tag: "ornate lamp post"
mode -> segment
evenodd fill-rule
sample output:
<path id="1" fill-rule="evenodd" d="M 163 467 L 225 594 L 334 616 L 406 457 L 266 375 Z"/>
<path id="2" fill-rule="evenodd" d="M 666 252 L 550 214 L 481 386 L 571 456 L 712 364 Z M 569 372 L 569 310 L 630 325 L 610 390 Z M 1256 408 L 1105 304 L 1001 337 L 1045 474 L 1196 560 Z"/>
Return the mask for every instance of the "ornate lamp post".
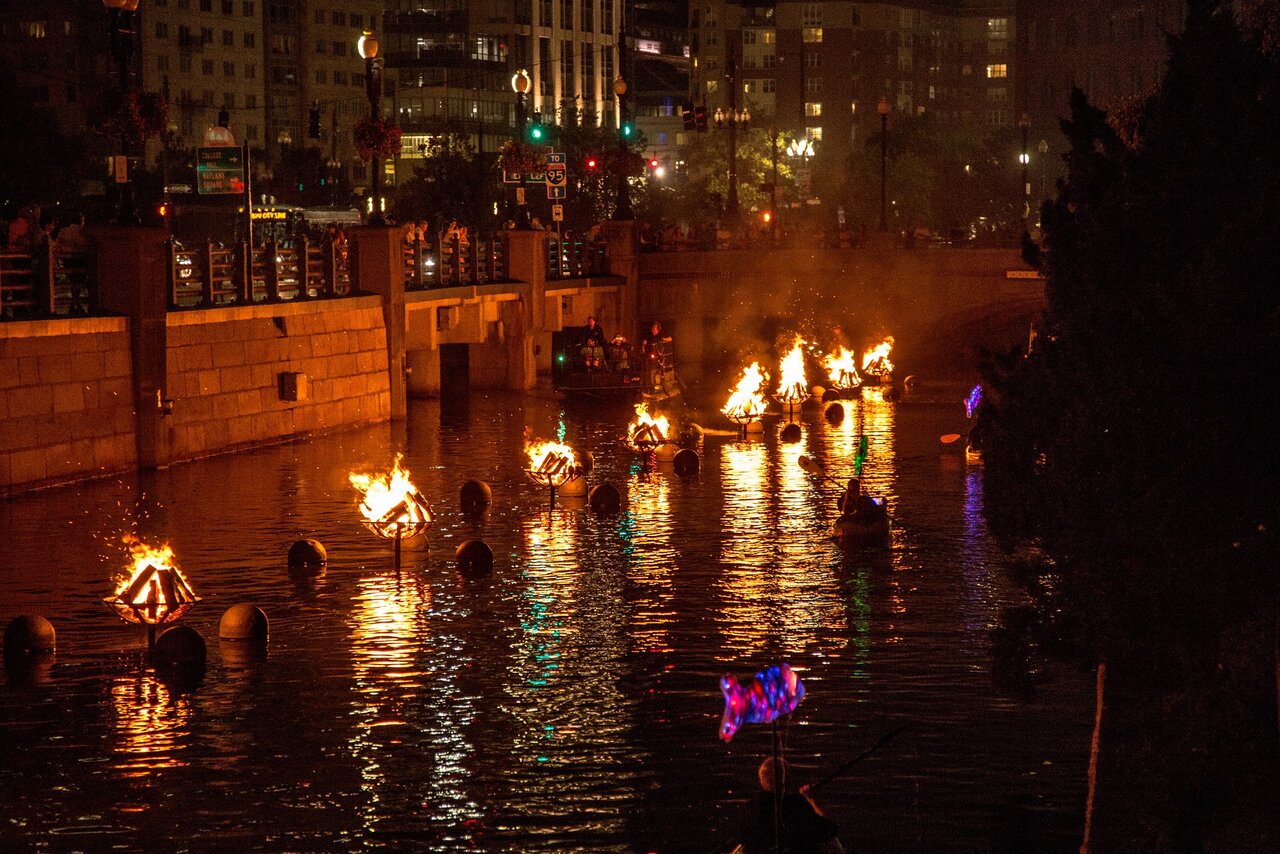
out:
<path id="1" fill-rule="evenodd" d="M 626 108 L 627 83 L 620 74 L 614 81 L 613 88 L 618 101 L 619 126 L 616 205 L 612 216 L 612 220 L 634 220 L 635 216 L 631 205 L 627 172 L 627 151 L 626 131 L 628 127 Z"/>
<path id="2" fill-rule="evenodd" d="M 886 96 L 882 96 L 877 105 L 877 111 L 881 119 L 881 166 L 879 231 L 883 232 L 887 231 L 886 206 L 887 160 L 887 120 L 892 107 Z"/>
<path id="3" fill-rule="evenodd" d="M 1049 145 L 1047 141 L 1043 139 L 1038 144 L 1037 149 L 1040 155 L 1041 188 L 1040 193 L 1041 200 L 1047 199 L 1047 183 L 1046 178 L 1047 156 L 1049 149 Z"/>
<path id="4" fill-rule="evenodd" d="M 115 168 L 115 181 L 120 184 L 120 191 L 116 221 L 121 224 L 138 224 L 139 220 L 134 206 L 133 189 L 130 179 L 128 162 L 130 125 L 127 113 L 131 89 L 131 69 L 136 31 L 136 13 L 140 0 L 103 0 L 103 4 L 109 13 L 110 50 L 117 67 L 121 92 L 121 108 L 126 114 L 120 116 L 121 126 L 120 153 Z"/>
<path id="5" fill-rule="evenodd" d="M 800 160 L 803 168 L 807 168 L 807 160 L 815 154 L 813 141 L 807 138 L 794 138 L 787 144 L 786 151 L 787 156 L 795 160 Z"/>
<path id="6" fill-rule="evenodd" d="M 520 69 L 511 77 L 511 86 L 516 95 L 516 107 L 519 145 L 524 145 L 527 121 L 526 97 L 531 88 L 531 81 L 526 70 Z M 522 230 L 528 230 L 532 228 L 526 202 L 525 173 L 521 170 L 520 183 L 517 193 L 517 215 L 514 220 L 516 228 Z"/>
<path id="7" fill-rule="evenodd" d="M 1024 112 L 1019 116 L 1018 125 L 1021 131 L 1021 151 L 1019 159 L 1022 167 L 1023 201 L 1022 219 L 1024 232 L 1028 229 L 1030 213 L 1030 205 L 1031 187 L 1028 177 L 1029 158 L 1028 147 L 1028 134 L 1030 123 L 1030 116 Z"/>
<path id="8" fill-rule="evenodd" d="M 371 31 L 365 30 L 358 41 L 358 50 L 365 63 L 365 74 L 366 92 L 370 105 L 370 119 L 376 123 L 379 119 L 382 87 L 381 79 L 383 60 L 378 54 L 379 44 Z M 369 225 L 386 225 L 382 212 L 381 187 L 381 175 L 382 167 L 381 158 L 376 152 L 371 159 L 372 210 L 368 220 Z"/>
<path id="9" fill-rule="evenodd" d="M 750 121 L 749 109 L 737 110 L 738 77 L 735 57 L 731 51 L 727 59 L 726 78 L 729 91 L 729 102 L 727 110 L 717 109 L 714 115 L 717 128 L 727 127 L 729 152 L 728 163 L 729 170 L 726 209 L 726 219 L 731 223 L 736 224 L 740 216 L 738 195 L 736 138 L 738 125 L 746 129 Z"/>
<path id="10" fill-rule="evenodd" d="M 336 207 L 337 203 L 337 179 L 343 163 L 333 155 L 326 161 L 327 175 L 330 184 L 331 200 L 331 205 Z"/>

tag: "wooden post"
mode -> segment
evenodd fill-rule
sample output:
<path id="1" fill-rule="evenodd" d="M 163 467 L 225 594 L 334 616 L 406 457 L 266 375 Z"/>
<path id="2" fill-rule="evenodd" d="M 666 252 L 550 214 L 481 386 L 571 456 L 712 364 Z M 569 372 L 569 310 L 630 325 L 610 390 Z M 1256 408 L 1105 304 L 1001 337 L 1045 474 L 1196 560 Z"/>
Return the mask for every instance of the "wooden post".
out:
<path id="1" fill-rule="evenodd" d="M 337 250 L 335 242 L 331 240 L 324 243 L 321 250 L 321 263 L 323 279 L 323 283 L 319 291 L 319 295 L 335 296 L 337 292 Z"/>
<path id="2" fill-rule="evenodd" d="M 279 249 L 276 240 L 272 238 L 266 242 L 264 249 L 266 256 L 264 260 L 264 265 L 266 300 L 270 302 L 279 301 L 280 261 Z"/>
<path id="3" fill-rule="evenodd" d="M 309 241 L 304 233 L 295 238 L 295 255 L 299 289 L 296 295 L 296 299 L 308 299 L 310 295 L 310 282 L 311 278 L 310 263 L 310 248 Z"/>
<path id="4" fill-rule="evenodd" d="M 212 241 L 207 240 L 203 248 L 201 294 L 201 305 L 211 307 L 215 304 L 214 285 L 214 245 Z"/>

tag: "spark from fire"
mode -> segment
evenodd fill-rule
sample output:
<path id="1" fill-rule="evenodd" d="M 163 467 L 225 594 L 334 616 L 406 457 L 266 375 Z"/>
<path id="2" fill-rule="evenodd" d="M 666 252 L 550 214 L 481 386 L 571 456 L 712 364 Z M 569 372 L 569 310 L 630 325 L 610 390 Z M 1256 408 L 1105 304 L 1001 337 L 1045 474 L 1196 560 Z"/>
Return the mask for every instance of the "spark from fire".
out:
<path id="1" fill-rule="evenodd" d="M 744 370 L 743 375 L 722 410 L 729 418 L 740 423 L 747 423 L 758 419 L 765 409 L 765 401 L 761 391 L 767 379 L 758 362 L 754 362 Z"/>
<path id="2" fill-rule="evenodd" d="M 777 393 L 778 399 L 784 403 L 791 405 L 802 402 L 809 397 L 808 385 L 805 373 L 803 345 L 803 339 L 797 336 L 791 350 L 783 359 L 780 366 L 781 375 Z"/>
<path id="3" fill-rule="evenodd" d="M 824 360 L 824 364 L 828 372 L 828 376 L 834 387 L 846 389 L 858 388 L 862 384 L 862 379 L 856 367 L 856 353 L 841 345 L 835 352 L 827 355 Z"/>
<path id="4" fill-rule="evenodd" d="M 889 376 L 893 370 L 893 365 L 889 358 L 894 342 L 893 336 L 887 338 L 864 354 L 862 362 L 863 373 L 883 378 Z"/>

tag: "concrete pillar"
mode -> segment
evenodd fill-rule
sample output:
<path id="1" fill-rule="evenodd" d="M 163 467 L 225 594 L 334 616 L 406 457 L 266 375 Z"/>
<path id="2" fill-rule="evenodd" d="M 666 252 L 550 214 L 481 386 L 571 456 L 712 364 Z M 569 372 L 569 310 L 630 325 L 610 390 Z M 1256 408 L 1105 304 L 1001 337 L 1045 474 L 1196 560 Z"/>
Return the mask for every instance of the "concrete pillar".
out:
<path id="1" fill-rule="evenodd" d="M 639 224 L 634 221 L 608 221 L 601 223 L 606 242 L 606 260 L 610 275 L 622 277 L 624 281 L 618 308 L 620 324 L 618 328 L 630 340 L 638 340 L 644 330 L 639 329 Z"/>
<path id="2" fill-rule="evenodd" d="M 548 259 L 548 234 L 541 230 L 508 230 L 506 234 L 507 242 L 507 273 L 513 280 L 529 284 L 529 300 L 526 307 L 529 331 L 541 331 L 547 328 L 545 301 Z"/>
<path id="3" fill-rule="evenodd" d="M 507 360 L 507 387 L 514 390 L 527 390 L 535 387 L 537 375 L 533 336 L 527 333 L 527 308 L 518 301 L 502 303 L 500 307 L 500 325 L 503 331 Z"/>
<path id="4" fill-rule="evenodd" d="M 440 350 L 438 348 L 407 350 L 407 364 L 409 371 L 407 379 L 409 396 L 414 398 L 439 397 L 441 392 Z"/>
<path id="5" fill-rule="evenodd" d="M 145 470 L 166 467 L 170 461 L 170 441 L 163 420 L 169 408 L 167 386 L 167 315 L 168 305 L 166 266 L 168 262 L 165 244 L 167 233 L 164 229 L 120 226 L 102 226 L 93 229 L 92 235 L 97 244 L 96 273 L 99 292 L 99 305 L 102 310 L 128 317 L 132 360 L 133 395 L 138 467 Z"/>
<path id="6" fill-rule="evenodd" d="M 399 240 L 402 229 L 386 226 L 360 226 L 348 229 L 351 271 L 354 287 L 361 292 L 382 295 L 388 361 L 391 421 L 404 420 L 407 416 L 405 284 L 403 258 Z"/>

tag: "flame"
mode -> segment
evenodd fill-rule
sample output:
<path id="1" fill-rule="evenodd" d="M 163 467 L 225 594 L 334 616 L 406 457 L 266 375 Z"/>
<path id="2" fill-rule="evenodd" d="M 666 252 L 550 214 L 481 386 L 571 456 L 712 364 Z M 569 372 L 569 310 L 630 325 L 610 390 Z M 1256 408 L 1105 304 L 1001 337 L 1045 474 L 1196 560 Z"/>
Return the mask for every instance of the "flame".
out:
<path id="1" fill-rule="evenodd" d="M 402 456 L 397 454 L 391 471 L 385 475 L 377 475 L 349 472 L 349 480 L 361 495 L 358 506 L 367 527 L 382 536 L 390 538 L 398 534 L 402 537 L 412 537 L 424 531 L 429 525 L 432 519 L 428 504 L 411 481 L 408 471 L 400 466 Z"/>
<path id="2" fill-rule="evenodd" d="M 841 345 L 836 352 L 826 356 L 824 362 L 830 380 L 835 387 L 849 389 L 856 388 L 861 385 L 862 379 L 858 372 L 856 365 L 856 353 Z"/>
<path id="3" fill-rule="evenodd" d="M 797 336 L 791 350 L 783 359 L 780 366 L 781 376 L 777 393 L 780 401 L 792 405 L 802 402 L 810 396 L 804 366 L 803 339 Z"/>
<path id="4" fill-rule="evenodd" d="M 743 376 L 721 411 L 731 419 L 741 423 L 748 423 L 758 419 L 765 409 L 765 401 L 761 391 L 767 378 L 757 361 L 744 369 Z"/>
<path id="5" fill-rule="evenodd" d="M 549 486 L 561 486 L 577 475 L 577 466 L 573 449 L 562 443 L 540 440 L 535 442 L 526 442 L 525 449 L 529 457 L 530 463 L 527 473 L 533 481 Z"/>
<path id="6" fill-rule="evenodd" d="M 864 353 L 862 364 L 862 369 L 864 373 L 881 377 L 885 377 L 891 374 L 893 370 L 893 366 L 889 358 L 894 342 L 893 337 L 887 337 L 884 341 Z"/>
<path id="7" fill-rule="evenodd" d="M 634 447 L 644 450 L 651 449 L 666 442 L 670 432 L 670 424 L 666 416 L 652 416 L 644 403 L 635 404 L 636 419 L 628 427 L 629 443 Z"/>
<path id="8" fill-rule="evenodd" d="M 114 597 L 106 600 L 124 620 L 155 625 L 178 619 L 198 601 L 189 583 L 176 565 L 171 547 L 165 544 L 157 548 L 144 543 L 128 534 L 123 540 L 130 550 L 130 563 L 127 568 L 128 575 L 118 583 Z"/>

